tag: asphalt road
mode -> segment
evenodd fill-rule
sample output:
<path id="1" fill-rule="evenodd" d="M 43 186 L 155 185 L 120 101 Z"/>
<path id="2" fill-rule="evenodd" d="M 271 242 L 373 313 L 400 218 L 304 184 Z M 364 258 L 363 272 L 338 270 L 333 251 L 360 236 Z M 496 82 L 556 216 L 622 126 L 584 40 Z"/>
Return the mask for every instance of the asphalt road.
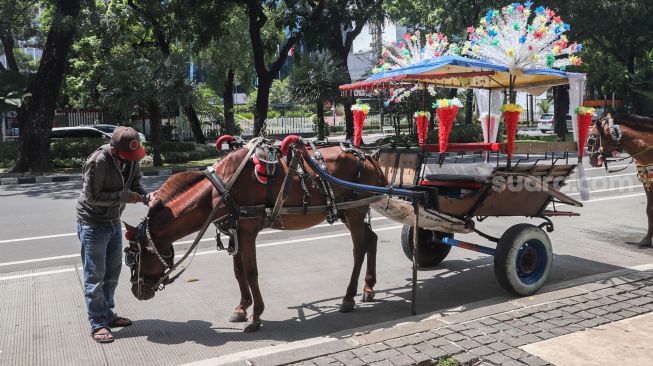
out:
<path id="1" fill-rule="evenodd" d="M 195 342 L 199 353 L 178 356 L 174 362 L 191 362 L 203 355 L 215 356 L 348 330 L 361 326 L 402 318 L 410 314 L 410 265 L 400 248 L 400 224 L 374 215 L 373 226 L 379 237 L 377 302 L 361 305 L 351 314 L 339 314 L 336 309 L 346 288 L 352 265 L 351 244 L 344 224 L 322 225 L 302 231 L 263 231 L 258 239 L 259 280 L 266 303 L 264 331 L 250 338 L 239 336 L 241 327 L 225 321 L 239 298 L 229 256 L 215 252 L 215 243 L 208 232 L 184 278 L 198 281 L 175 283 L 146 303 L 138 302 L 129 295 L 126 272 L 118 289 L 118 308 L 129 309 L 128 315 L 143 320 L 143 328 L 133 328 L 122 334 L 160 344 Z M 652 262 L 651 249 L 639 249 L 631 243 L 640 239 L 646 231 L 645 194 L 632 166 L 621 172 L 609 175 L 602 169 L 586 168 L 592 193 L 584 208 L 572 208 L 582 216 L 553 218 L 557 230 L 550 234 L 555 255 L 550 284 Z M 0 286 L 5 279 L 31 273 L 23 282 L 56 283 L 58 271 L 75 271 L 71 264 L 79 264 L 79 244 L 75 232 L 75 201 L 81 187 L 81 182 L 0 186 Z M 473 302 L 504 295 L 494 279 L 492 257 L 455 248 L 439 267 L 421 270 L 419 274 L 418 311 L 422 313 L 443 309 L 463 309 Z M 519 218 L 489 218 L 477 227 L 498 237 L 510 226 L 520 222 L 541 222 Z M 146 206 L 129 205 L 123 217 L 124 221 L 135 225 L 146 213 Z M 166 177 L 143 178 L 147 189 L 154 190 Z M 159 329 L 174 328 L 176 333 L 148 334 L 146 324 Z M 563 190 L 578 199 L 575 176 Z M 486 241 L 474 234 L 456 236 L 471 242 L 488 245 Z M 233 342 L 211 340 L 217 333 L 233 334 Z M 177 243 L 177 253 L 182 252 L 193 238 L 188 236 Z"/>

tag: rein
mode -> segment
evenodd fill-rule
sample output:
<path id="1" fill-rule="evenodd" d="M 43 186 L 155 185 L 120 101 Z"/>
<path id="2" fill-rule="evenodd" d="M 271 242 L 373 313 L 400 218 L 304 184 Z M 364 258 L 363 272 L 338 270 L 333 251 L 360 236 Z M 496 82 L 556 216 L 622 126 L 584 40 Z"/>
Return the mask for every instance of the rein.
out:
<path id="1" fill-rule="evenodd" d="M 229 192 L 250 158 L 258 146 L 262 142 L 262 138 L 257 138 L 251 146 L 246 156 L 240 164 L 236 171 L 229 181 L 225 186 L 215 172 L 214 168 L 211 166 L 205 169 L 204 173 L 221 195 L 226 206 L 231 211 L 231 215 L 226 215 L 216 220 L 211 220 L 221 206 L 216 204 L 207 218 L 192 244 L 180 260 L 168 269 L 162 276 L 151 288 L 156 289 L 163 284 L 169 284 L 175 281 L 188 267 L 188 266 L 179 271 L 174 277 L 170 277 L 171 273 L 196 249 L 197 245 L 201 239 L 211 223 L 220 221 L 227 217 L 231 220 L 235 220 L 236 228 L 230 229 L 230 232 L 235 235 L 234 239 L 237 243 L 237 231 L 238 209 L 236 204 Z"/>

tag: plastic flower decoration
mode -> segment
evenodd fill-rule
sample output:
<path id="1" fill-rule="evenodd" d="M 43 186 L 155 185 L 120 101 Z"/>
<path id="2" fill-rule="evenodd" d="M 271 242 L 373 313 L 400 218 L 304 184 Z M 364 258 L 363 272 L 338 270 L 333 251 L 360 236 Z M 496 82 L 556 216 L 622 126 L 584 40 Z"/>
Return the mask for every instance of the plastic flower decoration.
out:
<path id="1" fill-rule="evenodd" d="M 367 115 L 368 114 L 370 109 L 369 105 L 364 103 L 359 102 L 351 106 L 351 110 L 354 111 L 361 111 L 365 114 Z"/>
<path id="2" fill-rule="evenodd" d="M 460 100 L 459 99 L 454 97 L 455 98 L 449 99 L 437 99 L 435 103 L 434 102 L 432 107 L 435 108 L 445 108 L 455 106 L 459 108 L 463 106 Z"/>
<path id="3" fill-rule="evenodd" d="M 503 112 L 520 112 L 520 113 L 524 111 L 524 108 L 522 107 L 518 104 L 506 104 L 502 105 L 500 110 Z"/>
<path id="4" fill-rule="evenodd" d="M 570 26 L 562 21 L 561 17 L 556 15 L 552 9 L 541 7 L 531 10 L 532 3 L 529 1 L 523 4 L 514 3 L 499 10 L 489 10 L 481 20 L 479 27 L 467 27 L 468 39 L 462 47 L 461 54 L 484 59 L 506 66 L 511 69 L 523 69 L 556 68 L 563 70 L 571 64 L 577 66 L 583 63 L 581 57 L 575 55 L 583 49 L 581 44 L 570 42 L 564 33 L 570 30 Z"/>
<path id="5" fill-rule="evenodd" d="M 575 111 L 577 115 L 587 115 L 594 116 L 596 113 L 595 109 L 590 107 L 589 107 L 579 106 L 581 107 L 577 107 Z"/>
<path id="6" fill-rule="evenodd" d="M 417 111 L 419 112 L 415 112 L 413 117 L 423 117 L 430 118 L 430 112 L 428 111 Z"/>
<path id="7" fill-rule="evenodd" d="M 458 48 L 454 45 L 450 45 L 446 36 L 440 33 L 428 33 L 425 36 L 423 45 L 421 32 L 417 31 L 413 34 L 406 33 L 403 40 L 398 41 L 383 48 L 383 56 L 379 61 L 379 65 L 373 69 L 373 73 L 391 70 L 407 66 L 429 59 L 453 53 Z"/>

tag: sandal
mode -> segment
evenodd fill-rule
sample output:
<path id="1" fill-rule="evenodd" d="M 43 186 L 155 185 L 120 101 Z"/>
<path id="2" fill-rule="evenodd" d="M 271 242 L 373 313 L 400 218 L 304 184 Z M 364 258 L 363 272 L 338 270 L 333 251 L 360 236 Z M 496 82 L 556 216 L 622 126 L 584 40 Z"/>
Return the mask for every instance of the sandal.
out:
<path id="1" fill-rule="evenodd" d="M 106 327 L 102 327 L 93 331 L 91 335 L 94 340 L 99 343 L 110 343 L 114 341 L 113 335 L 112 334 L 110 328 Z"/>
<path id="2" fill-rule="evenodd" d="M 132 321 L 130 319 L 122 317 L 116 316 L 113 320 L 109 325 L 109 327 L 125 327 L 130 326 L 132 325 Z"/>

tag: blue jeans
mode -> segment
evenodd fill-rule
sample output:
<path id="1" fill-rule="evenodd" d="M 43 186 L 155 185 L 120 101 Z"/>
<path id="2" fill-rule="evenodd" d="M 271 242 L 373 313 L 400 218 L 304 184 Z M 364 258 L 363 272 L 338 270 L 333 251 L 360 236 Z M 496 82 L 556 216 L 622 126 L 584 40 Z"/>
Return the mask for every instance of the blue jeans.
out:
<path id="1" fill-rule="evenodd" d="M 113 310 L 115 305 L 114 300 L 114 294 L 117 286 L 122 264 L 122 237 L 121 224 L 117 223 L 113 225 L 97 225 L 78 222 L 77 227 L 78 237 L 81 243 L 81 254 L 84 276 L 84 290 L 86 306 L 92 331 L 107 326 L 117 317 Z"/>

